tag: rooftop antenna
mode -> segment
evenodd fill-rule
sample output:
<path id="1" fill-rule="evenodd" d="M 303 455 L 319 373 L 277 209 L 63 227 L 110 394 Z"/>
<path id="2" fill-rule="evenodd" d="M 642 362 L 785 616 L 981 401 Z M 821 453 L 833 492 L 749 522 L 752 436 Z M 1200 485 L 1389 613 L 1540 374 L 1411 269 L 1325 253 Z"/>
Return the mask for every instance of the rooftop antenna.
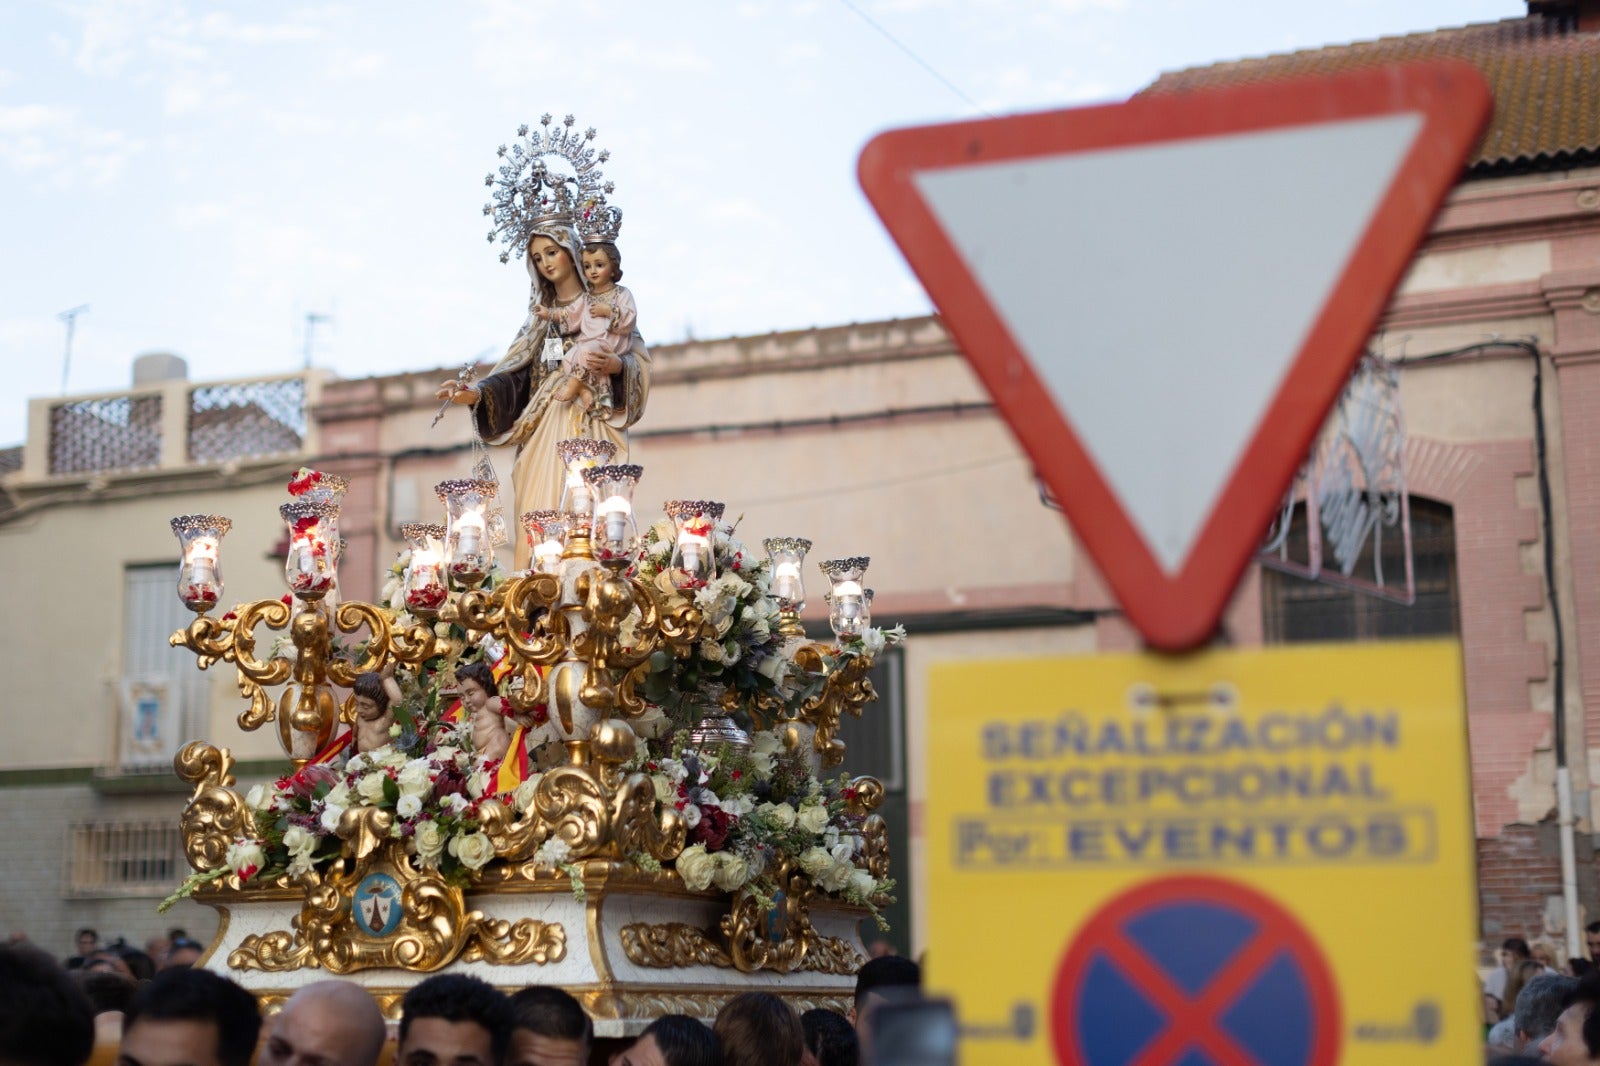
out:
<path id="1" fill-rule="evenodd" d="M 304 348 L 304 366 L 308 371 L 312 366 L 314 331 L 316 325 L 332 321 L 331 315 L 313 312 L 309 312 L 305 315 Z"/>
<path id="2" fill-rule="evenodd" d="M 66 324 L 65 344 L 61 385 L 62 396 L 66 394 L 76 319 L 79 315 L 90 311 L 90 305 L 85 304 L 58 313 L 57 318 Z"/>

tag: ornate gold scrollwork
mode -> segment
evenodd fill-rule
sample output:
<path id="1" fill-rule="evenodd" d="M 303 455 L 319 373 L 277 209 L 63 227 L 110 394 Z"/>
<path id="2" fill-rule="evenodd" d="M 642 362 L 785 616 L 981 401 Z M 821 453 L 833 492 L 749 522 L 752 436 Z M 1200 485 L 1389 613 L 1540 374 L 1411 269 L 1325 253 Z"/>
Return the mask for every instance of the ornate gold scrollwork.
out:
<path id="1" fill-rule="evenodd" d="M 387 837 L 390 811 L 353 807 L 340 822 L 339 833 L 345 844 L 340 861 L 324 876 L 304 874 L 299 882 L 306 890 L 306 900 L 289 930 L 250 935 L 227 957 L 230 968 L 274 972 L 318 967 L 340 975 L 384 966 L 428 973 L 459 959 L 507 965 L 556 963 L 566 956 L 565 930 L 558 924 L 529 919 L 489 919 L 480 910 L 467 911 L 463 891 L 434 871 L 416 868 L 400 841 Z"/>
<path id="2" fill-rule="evenodd" d="M 619 938 L 626 958 L 636 965 L 654 968 L 672 968 L 700 965 L 731 967 L 733 963 L 726 950 L 703 929 L 686 923 L 674 922 L 655 924 L 639 922 L 622 926 L 619 931 Z"/>
<path id="3" fill-rule="evenodd" d="M 719 931 L 709 931 L 684 922 L 631 923 L 619 929 L 619 938 L 625 957 L 637 966 L 652 968 L 676 968 L 698 966 L 734 968 L 746 973 L 765 969 L 779 974 L 800 971 L 834 974 L 854 974 L 866 960 L 846 938 L 820 936 L 809 921 L 804 900 L 789 907 L 787 898 L 778 903 L 784 930 L 783 940 L 774 942 L 766 934 L 773 916 L 747 888 L 736 897 L 732 910 L 722 919 Z"/>
<path id="4" fill-rule="evenodd" d="M 193 869 L 203 872 L 224 865 L 229 847 L 236 839 L 256 837 L 252 813 L 232 787 L 236 781 L 231 772 L 234 762 L 230 752 L 196 740 L 185 746 L 174 759 L 174 768 L 179 777 L 196 785 L 180 819 L 186 858 Z"/>
<path id="5" fill-rule="evenodd" d="M 765 970 L 783 974 L 798 970 L 843 974 L 854 973 L 865 960 L 846 940 L 818 935 L 810 920 L 809 909 L 816 892 L 813 884 L 787 859 L 779 861 L 772 876 L 782 893 L 772 911 L 747 887 L 736 895 L 729 913 L 721 919 L 720 930 L 726 939 L 731 963 L 742 972 Z M 775 941 L 768 933 L 775 925 L 783 934 Z"/>
<path id="6" fill-rule="evenodd" d="M 822 690 L 803 701 L 797 710 L 796 717 L 814 726 L 813 749 L 820 755 L 824 766 L 837 766 L 843 761 L 845 745 L 836 739 L 841 717 L 845 712 L 859 719 L 865 707 L 877 698 L 869 677 L 872 659 L 859 655 L 845 656 L 837 660 L 830 671 L 821 645 L 807 644 L 796 650 L 794 662 L 803 672 L 826 675 Z"/>
<path id="7" fill-rule="evenodd" d="M 205 616 L 197 617 L 187 628 L 170 635 L 169 644 L 188 648 L 196 653 L 202 671 L 219 660 L 236 663 L 238 691 L 251 703 L 237 718 L 241 730 L 255 730 L 274 717 L 274 703 L 264 689 L 289 680 L 293 664 L 285 657 L 275 657 L 264 662 L 255 658 L 255 626 L 264 623 L 271 629 L 282 630 L 290 623 L 290 608 L 280 600 L 260 600 L 236 608 L 234 618 L 214 619 Z"/>

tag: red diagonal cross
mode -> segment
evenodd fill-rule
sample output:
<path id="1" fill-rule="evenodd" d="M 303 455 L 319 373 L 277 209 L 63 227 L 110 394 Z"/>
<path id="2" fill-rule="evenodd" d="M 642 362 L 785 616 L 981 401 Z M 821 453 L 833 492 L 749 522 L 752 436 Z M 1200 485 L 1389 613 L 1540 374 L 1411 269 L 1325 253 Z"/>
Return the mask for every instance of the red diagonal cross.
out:
<path id="1" fill-rule="evenodd" d="M 1264 929 L 1234 955 L 1198 996 L 1192 997 L 1176 986 L 1161 967 L 1153 963 L 1140 947 L 1128 941 L 1120 932 L 1106 939 L 1101 950 L 1169 1021 L 1159 1036 L 1129 1066 L 1168 1066 L 1190 1045 L 1205 1051 L 1219 1066 L 1261 1066 L 1260 1062 L 1216 1025 L 1220 1014 L 1282 949 Z"/>

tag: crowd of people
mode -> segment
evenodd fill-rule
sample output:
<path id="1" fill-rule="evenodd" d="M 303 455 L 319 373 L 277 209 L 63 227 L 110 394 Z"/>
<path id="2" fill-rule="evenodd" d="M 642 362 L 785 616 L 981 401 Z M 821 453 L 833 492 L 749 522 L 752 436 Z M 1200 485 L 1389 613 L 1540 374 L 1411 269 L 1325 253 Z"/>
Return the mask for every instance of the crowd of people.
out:
<path id="1" fill-rule="evenodd" d="M 131 966 L 119 952 L 82 936 L 78 954 L 64 964 L 23 941 L 0 947 L 0 1064 L 7 1066 L 84 1066 L 98 1045 L 115 1045 L 115 1066 L 363 1066 L 391 1062 L 397 1066 L 585 1066 L 595 1053 L 593 1024 L 576 998 L 557 987 L 529 987 L 510 995 L 471 975 L 441 973 L 422 980 L 405 994 L 394 1039 L 377 1002 L 362 986 L 346 980 L 322 980 L 302 987 L 265 1020 L 254 995 L 232 980 L 193 965 L 180 934 L 159 953 L 139 950 L 145 961 Z M 875 1011 L 886 1001 L 917 994 L 921 974 L 915 961 L 888 954 L 868 961 L 860 970 L 849 1016 L 818 1008 L 800 1013 L 778 996 L 753 990 L 728 1000 L 711 1024 L 678 1013 L 656 1018 L 628 1045 L 609 1055 L 610 1066 L 867 1066 Z M 109 953 L 125 964 L 120 968 L 105 961 Z"/>
<path id="2" fill-rule="evenodd" d="M 1592 960 L 1600 956 L 1600 921 L 1590 923 L 1585 930 L 1588 957 L 1568 958 L 1559 944 L 1545 938 L 1531 943 L 1519 937 L 1507 938 L 1497 951 L 1497 965 L 1482 981 L 1488 1057 L 1492 1066 L 1510 1066 L 1515 1063 L 1549 1062 L 1564 1066 L 1600 1065 L 1600 984 L 1600 973 Z"/>

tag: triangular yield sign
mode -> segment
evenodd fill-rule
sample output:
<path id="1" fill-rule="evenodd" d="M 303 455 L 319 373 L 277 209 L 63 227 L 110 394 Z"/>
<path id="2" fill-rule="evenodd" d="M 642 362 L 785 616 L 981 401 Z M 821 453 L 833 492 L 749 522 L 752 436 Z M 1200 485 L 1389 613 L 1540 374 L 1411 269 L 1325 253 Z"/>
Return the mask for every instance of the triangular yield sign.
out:
<path id="1" fill-rule="evenodd" d="M 866 193 L 1133 622 L 1153 647 L 1182 651 L 1207 640 L 1292 476 L 1492 110 L 1483 77 L 1468 64 L 1447 60 L 1242 88 L 1143 97 L 1122 104 L 893 131 L 875 137 L 862 152 L 859 175 Z"/>

